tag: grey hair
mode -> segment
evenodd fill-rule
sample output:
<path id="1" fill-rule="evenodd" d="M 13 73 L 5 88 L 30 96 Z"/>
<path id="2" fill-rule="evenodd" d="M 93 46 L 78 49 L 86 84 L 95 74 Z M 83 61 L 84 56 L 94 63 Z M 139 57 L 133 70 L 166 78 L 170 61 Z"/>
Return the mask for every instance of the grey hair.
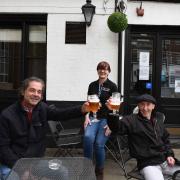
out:
<path id="1" fill-rule="evenodd" d="M 43 90 L 43 94 L 45 89 L 45 84 L 43 80 L 40 78 L 33 76 L 32 77 L 26 78 L 22 83 L 21 87 L 19 89 L 19 98 L 22 100 L 24 97 L 24 95 L 23 95 L 25 91 L 28 87 L 30 83 L 30 82 L 35 81 L 41 83 L 43 87 L 42 92 Z"/>

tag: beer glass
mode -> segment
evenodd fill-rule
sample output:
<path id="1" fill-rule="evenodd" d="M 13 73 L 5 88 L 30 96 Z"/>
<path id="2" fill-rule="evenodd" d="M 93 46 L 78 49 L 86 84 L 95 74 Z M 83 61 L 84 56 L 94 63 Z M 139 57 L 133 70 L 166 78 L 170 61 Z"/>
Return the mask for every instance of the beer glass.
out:
<path id="1" fill-rule="evenodd" d="M 121 94 L 119 92 L 116 92 L 112 93 L 112 94 L 110 102 L 111 109 L 113 110 L 113 113 L 109 113 L 112 115 L 116 116 L 120 115 L 118 114 L 121 102 Z"/>
<path id="2" fill-rule="evenodd" d="M 53 170 L 57 170 L 61 167 L 62 163 L 62 161 L 57 159 L 53 159 L 48 162 L 49 164 L 49 168 Z"/>
<path id="3" fill-rule="evenodd" d="M 93 118 L 96 119 L 97 117 L 96 111 L 97 112 L 99 108 L 99 102 L 100 102 L 99 98 L 97 94 L 92 94 L 94 95 L 88 95 L 88 99 L 90 110 L 93 114 Z"/>

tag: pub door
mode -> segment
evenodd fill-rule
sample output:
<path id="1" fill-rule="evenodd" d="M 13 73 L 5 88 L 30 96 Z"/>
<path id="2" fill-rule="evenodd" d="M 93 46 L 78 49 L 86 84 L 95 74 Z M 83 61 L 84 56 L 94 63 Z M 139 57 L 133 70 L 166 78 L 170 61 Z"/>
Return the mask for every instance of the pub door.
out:
<path id="1" fill-rule="evenodd" d="M 126 34 L 126 50 L 124 76 L 124 90 L 125 112 L 127 114 L 131 113 L 136 104 L 135 100 L 138 95 L 146 93 L 153 95 L 157 100 L 157 110 L 162 112 L 166 115 L 166 120 L 165 122 L 167 125 L 176 127 L 180 126 L 180 32 L 180 27 L 156 26 L 152 27 L 146 26 L 130 26 Z"/>

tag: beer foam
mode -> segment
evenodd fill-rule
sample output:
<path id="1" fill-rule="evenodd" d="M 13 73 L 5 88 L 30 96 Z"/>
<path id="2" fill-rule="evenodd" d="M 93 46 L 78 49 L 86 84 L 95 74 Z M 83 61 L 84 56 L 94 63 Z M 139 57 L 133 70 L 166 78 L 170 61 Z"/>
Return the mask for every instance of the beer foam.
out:
<path id="1" fill-rule="evenodd" d="M 96 103 L 100 102 L 99 101 L 99 99 L 90 99 L 89 102 Z"/>
<path id="2" fill-rule="evenodd" d="M 110 101 L 110 104 L 115 105 L 120 105 L 121 101 Z"/>
<path id="3" fill-rule="evenodd" d="M 120 105 L 120 101 L 118 104 L 118 102 L 114 102 L 110 104 L 113 105 Z"/>

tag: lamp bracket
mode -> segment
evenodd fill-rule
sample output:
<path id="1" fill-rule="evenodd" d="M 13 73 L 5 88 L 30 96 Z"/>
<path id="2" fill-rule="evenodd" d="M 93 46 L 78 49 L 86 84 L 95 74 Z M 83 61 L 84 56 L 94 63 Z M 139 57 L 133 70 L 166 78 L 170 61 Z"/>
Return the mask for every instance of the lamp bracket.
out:
<path id="1" fill-rule="evenodd" d="M 115 0 L 115 12 L 118 12 L 116 11 L 121 12 L 125 12 L 127 7 L 124 1 L 122 0 Z"/>

